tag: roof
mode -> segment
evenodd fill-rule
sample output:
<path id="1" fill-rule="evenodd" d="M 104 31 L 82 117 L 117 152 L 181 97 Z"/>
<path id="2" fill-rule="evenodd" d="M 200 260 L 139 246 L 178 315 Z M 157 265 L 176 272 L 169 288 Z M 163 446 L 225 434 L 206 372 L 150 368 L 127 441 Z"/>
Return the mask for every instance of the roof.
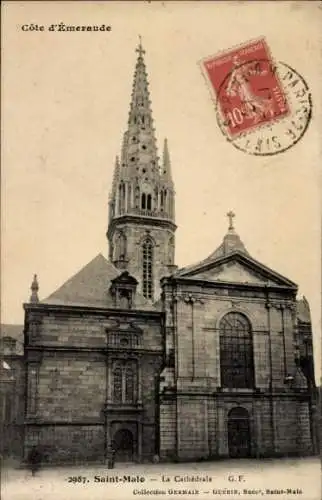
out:
<path id="1" fill-rule="evenodd" d="M 309 304 L 306 298 L 303 295 L 303 298 L 297 301 L 297 316 L 300 321 L 310 323 L 311 321 L 311 317 Z"/>
<path id="2" fill-rule="evenodd" d="M 14 339 L 16 342 L 13 354 L 18 355 L 22 355 L 23 353 L 24 335 L 24 325 L 10 324 L 2 324 L 0 325 L 1 335 L 1 339 L 2 341 L 5 337 L 6 338 Z"/>
<path id="3" fill-rule="evenodd" d="M 223 239 L 223 241 L 220 246 L 205 259 L 205 262 L 209 261 L 226 256 L 233 252 L 238 251 L 246 255 L 250 255 L 249 254 L 239 236 L 235 231 L 234 228 L 230 228 L 226 234 Z"/>
<path id="4" fill-rule="evenodd" d="M 261 273 L 264 276 L 269 277 L 280 285 L 291 287 L 297 290 L 297 285 L 292 281 L 269 268 L 252 257 L 246 249 L 238 234 L 237 234 L 232 226 L 230 226 L 220 246 L 206 258 L 195 264 L 179 269 L 175 273 L 171 274 L 173 278 L 189 278 L 194 279 L 196 275 L 203 271 L 220 266 L 222 264 L 234 259 L 244 263 Z"/>
<path id="5" fill-rule="evenodd" d="M 1 338 L 8 337 L 10 337 L 16 340 L 18 340 L 22 341 L 23 339 L 23 335 L 24 325 L 8 324 L 1 324 L 0 328 L 1 330 Z"/>
<path id="6" fill-rule="evenodd" d="M 197 263 L 178 269 L 172 276 L 180 276 L 185 273 L 196 268 L 202 267 L 207 264 L 221 258 L 229 255 L 237 251 L 248 256 L 250 256 L 239 236 L 235 231 L 231 226 L 222 241 L 221 245 L 217 248 L 206 258 L 202 260 Z"/>
<path id="7" fill-rule="evenodd" d="M 118 269 L 101 254 L 98 255 L 48 297 L 40 301 L 40 304 L 92 307 L 103 308 L 115 308 L 109 290 L 112 281 L 117 277 L 121 275 L 124 271 Z M 154 310 L 154 306 L 141 295 L 136 293 L 135 308 L 143 310 Z"/>

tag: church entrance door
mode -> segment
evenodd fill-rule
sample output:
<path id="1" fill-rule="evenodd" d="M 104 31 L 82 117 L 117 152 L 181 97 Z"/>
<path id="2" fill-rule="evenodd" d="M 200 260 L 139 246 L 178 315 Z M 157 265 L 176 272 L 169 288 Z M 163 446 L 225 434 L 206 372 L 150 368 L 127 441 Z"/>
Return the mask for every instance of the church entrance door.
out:
<path id="1" fill-rule="evenodd" d="M 228 438 L 229 456 L 233 458 L 245 458 L 250 456 L 251 447 L 250 444 L 251 443 L 249 415 L 246 409 L 241 407 L 236 407 L 231 410 L 228 415 Z"/>
<path id="2" fill-rule="evenodd" d="M 113 440 L 113 445 L 115 452 L 115 462 L 129 462 L 133 460 L 134 448 L 134 441 L 132 432 L 127 429 L 119 429 L 115 434 Z"/>

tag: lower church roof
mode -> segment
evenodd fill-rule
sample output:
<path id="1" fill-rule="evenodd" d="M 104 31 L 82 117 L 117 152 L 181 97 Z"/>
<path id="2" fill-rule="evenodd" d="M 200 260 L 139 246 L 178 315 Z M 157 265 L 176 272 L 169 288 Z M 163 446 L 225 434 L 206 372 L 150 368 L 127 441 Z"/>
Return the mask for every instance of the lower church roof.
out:
<path id="1" fill-rule="evenodd" d="M 112 282 L 117 276 L 121 275 L 123 271 L 118 269 L 101 254 L 98 255 L 48 297 L 40 301 L 41 304 L 69 306 L 79 306 L 103 308 L 114 308 L 115 304 L 109 290 Z M 155 310 L 154 306 L 140 294 L 136 292 L 133 309 L 146 310 Z"/>

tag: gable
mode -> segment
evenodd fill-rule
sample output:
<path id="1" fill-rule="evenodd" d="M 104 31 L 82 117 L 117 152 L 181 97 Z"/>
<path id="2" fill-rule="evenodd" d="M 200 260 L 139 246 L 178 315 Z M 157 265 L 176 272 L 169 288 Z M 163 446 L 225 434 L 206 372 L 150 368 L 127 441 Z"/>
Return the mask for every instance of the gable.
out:
<path id="1" fill-rule="evenodd" d="M 204 263 L 178 273 L 178 276 L 195 280 L 201 280 L 215 282 L 249 284 L 267 286 L 284 286 L 296 288 L 296 284 L 246 255 L 242 255 L 238 252 L 224 258 L 216 259 L 212 262 Z"/>
<path id="2" fill-rule="evenodd" d="M 269 284 L 274 284 L 258 273 L 257 273 L 252 270 L 248 269 L 244 266 L 237 262 L 223 264 L 215 269 L 211 269 L 206 272 L 197 275 L 199 279 L 203 279 L 213 281 L 218 281 L 239 283 L 262 284 L 262 285 Z"/>

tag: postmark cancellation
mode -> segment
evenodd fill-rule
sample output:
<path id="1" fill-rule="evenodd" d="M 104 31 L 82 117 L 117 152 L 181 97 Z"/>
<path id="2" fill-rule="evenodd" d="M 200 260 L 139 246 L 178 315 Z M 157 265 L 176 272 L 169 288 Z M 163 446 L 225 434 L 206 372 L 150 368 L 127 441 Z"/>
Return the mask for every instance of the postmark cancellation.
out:
<path id="1" fill-rule="evenodd" d="M 304 134 L 309 124 L 312 111 L 311 93 L 303 77 L 288 64 L 275 61 L 264 38 L 260 38 L 224 52 L 203 59 L 200 63 L 201 68 L 210 89 L 215 105 L 217 121 L 223 134 L 236 148 L 253 155 L 273 155 L 287 150 L 298 142 Z"/>

